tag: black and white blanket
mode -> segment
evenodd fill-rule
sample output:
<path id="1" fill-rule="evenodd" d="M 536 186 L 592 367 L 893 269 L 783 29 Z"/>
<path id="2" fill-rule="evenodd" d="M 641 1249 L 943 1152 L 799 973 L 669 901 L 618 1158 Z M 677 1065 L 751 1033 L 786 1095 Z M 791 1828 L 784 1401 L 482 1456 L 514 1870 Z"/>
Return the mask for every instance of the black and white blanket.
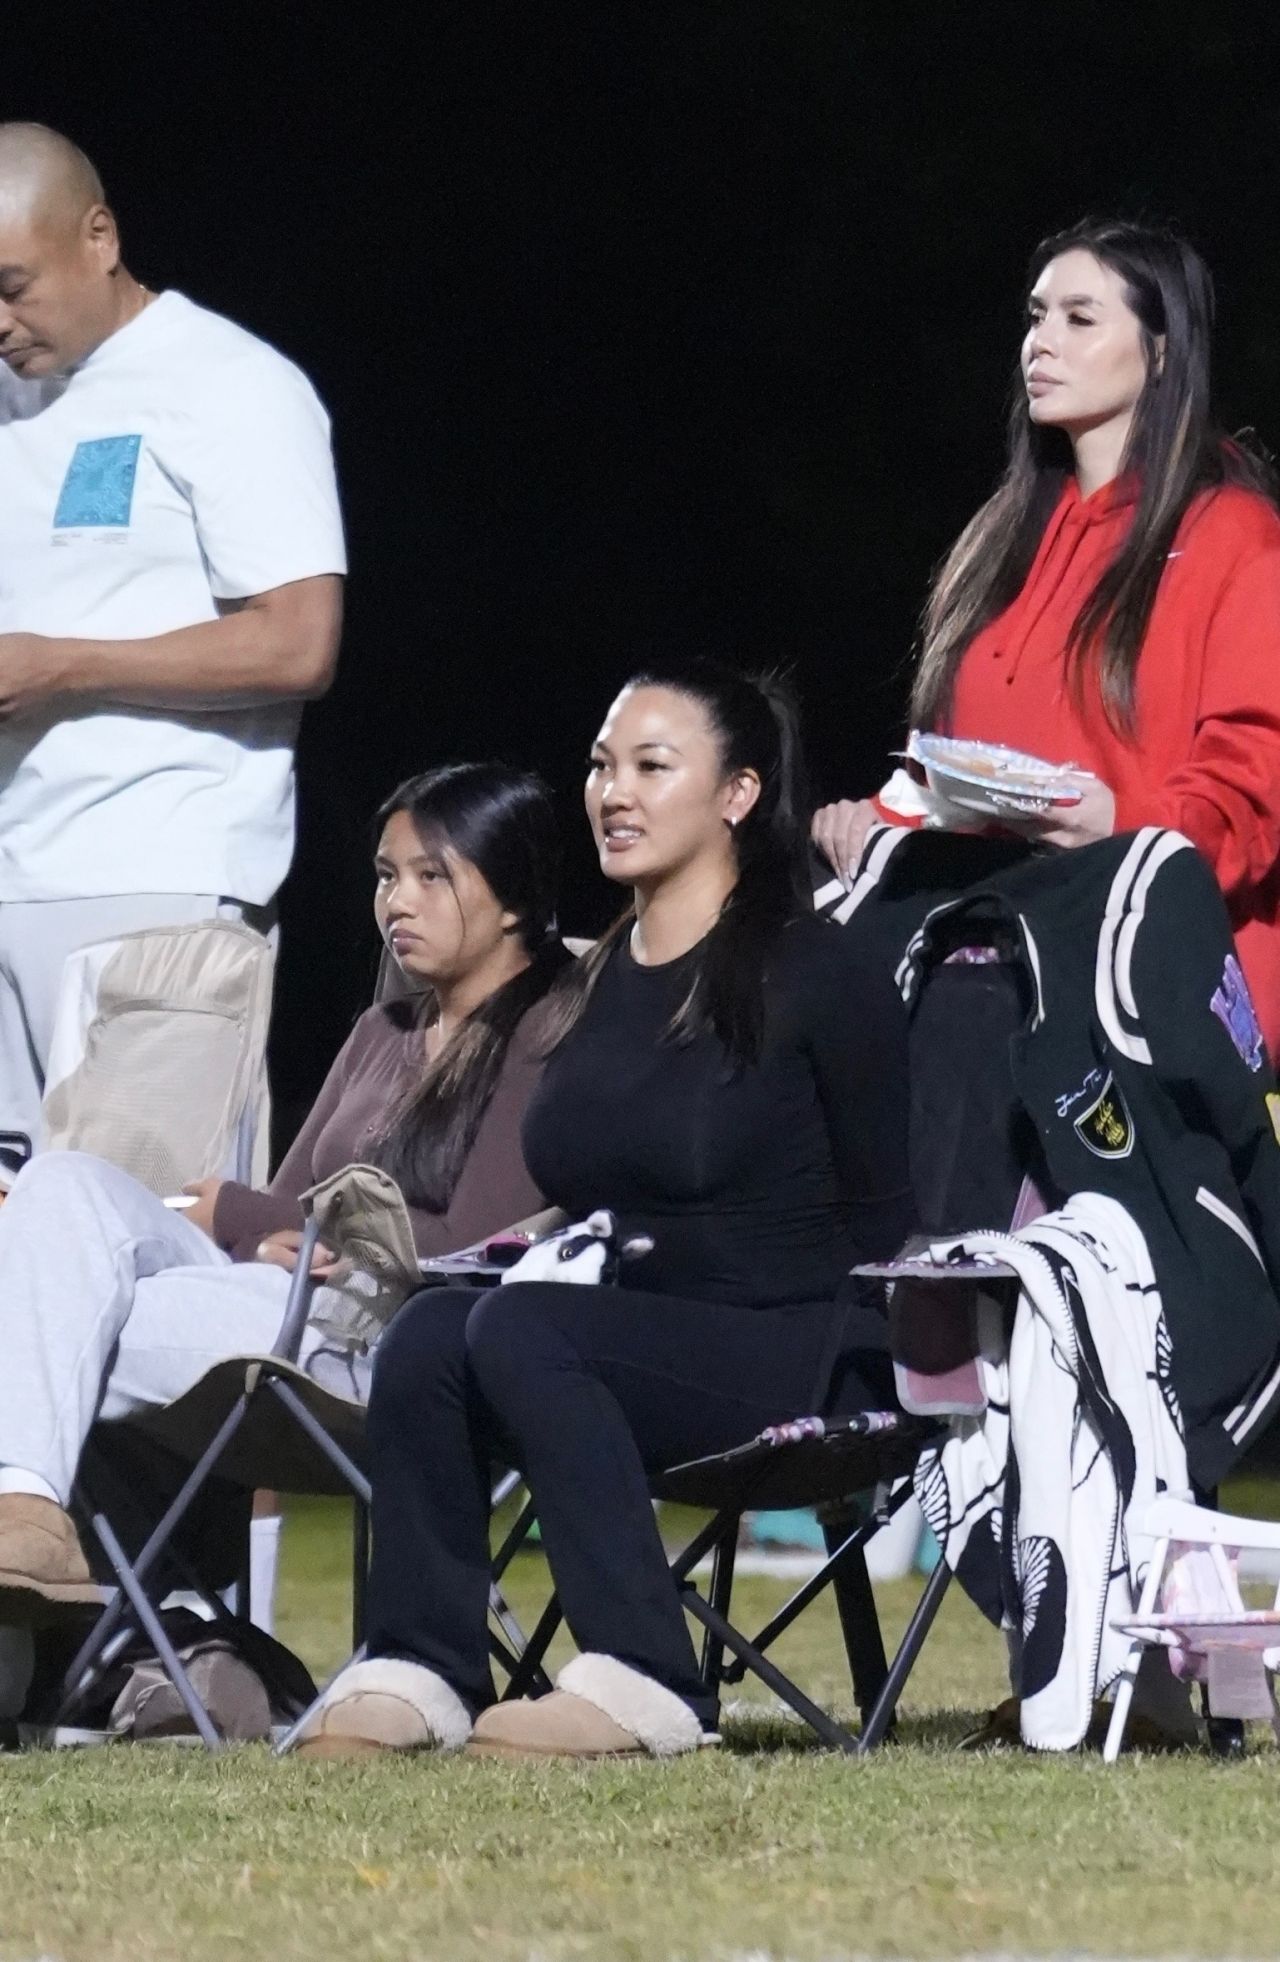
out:
<path id="1" fill-rule="evenodd" d="M 1123 1207 L 1100 1194 L 1084 1193 L 1015 1234 L 977 1232 L 936 1244 L 928 1256 L 944 1267 L 949 1258 L 994 1257 L 1016 1270 L 1021 1286 L 1006 1356 L 980 1363 L 989 1406 L 980 1417 L 955 1420 L 946 1441 L 924 1454 L 916 1471 L 916 1491 L 945 1558 L 979 1606 L 1007 1629 L 1024 1742 L 1038 1749 L 1065 1750 L 1082 1741 L 1095 1698 L 1120 1672 L 1129 1644 L 1110 1624 L 1136 1607 L 1140 1581 L 1125 1524 L 1131 1511 L 1165 1491 L 1186 1492 L 1188 1479 L 1180 1413 L 1169 1379 L 1170 1348 L 1160 1297 L 1143 1236 Z"/>

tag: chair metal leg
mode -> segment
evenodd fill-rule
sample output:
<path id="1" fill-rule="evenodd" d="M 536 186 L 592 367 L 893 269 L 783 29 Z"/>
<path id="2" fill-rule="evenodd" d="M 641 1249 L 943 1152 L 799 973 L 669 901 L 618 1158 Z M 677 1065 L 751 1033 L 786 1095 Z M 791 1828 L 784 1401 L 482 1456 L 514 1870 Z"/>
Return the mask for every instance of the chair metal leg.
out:
<path id="1" fill-rule="evenodd" d="M 551 1686 L 542 1666 L 547 1650 L 563 1619 L 558 1597 L 552 1594 L 530 1636 L 501 1699 L 505 1702 L 518 1699 L 531 1693 L 544 1694 Z"/>
<path id="2" fill-rule="evenodd" d="M 711 1517 L 669 1564 L 673 1579 L 679 1587 L 683 1587 L 695 1565 L 717 1546 L 731 1524 L 735 1529 L 742 1512 L 749 1504 L 749 1494 L 741 1492 L 733 1505 L 723 1507 Z"/>
<path id="3" fill-rule="evenodd" d="M 500 1580 L 515 1554 L 523 1546 L 536 1519 L 536 1511 L 533 1501 L 529 1500 L 521 1509 L 492 1561 L 492 1573 L 495 1581 Z"/>
<path id="4" fill-rule="evenodd" d="M 894 1697 L 884 1693 L 890 1678 L 874 1598 L 866 1568 L 864 1546 L 877 1529 L 879 1519 L 868 1519 L 850 1531 L 847 1524 L 824 1527 L 828 1556 L 818 1574 L 808 1579 L 752 1641 L 739 1634 L 728 1621 L 738 1514 L 737 1507 L 718 1512 L 670 1565 L 684 1605 L 704 1629 L 700 1669 L 702 1680 L 715 1688 L 753 1673 L 810 1726 L 824 1743 L 846 1752 L 863 1751 L 862 1736 L 874 1743 L 894 1720 Z M 827 1586 L 834 1588 L 856 1699 L 864 1721 L 859 1739 L 814 1704 L 781 1670 L 767 1660 L 765 1652 Z M 950 1576 L 931 1582 L 931 1600 L 921 1604 L 907 1637 L 916 1632 L 915 1644 L 903 1658 L 896 1686 L 905 1680 Z M 708 1599 L 699 1595 L 688 1578 L 694 1563 L 711 1550 L 712 1573 Z M 910 1496 L 909 1484 L 889 1499 L 888 1512 L 894 1512 Z M 725 1662 L 726 1649 L 735 1660 Z"/>
<path id="5" fill-rule="evenodd" d="M 509 1469 L 500 1476 L 491 1493 L 491 1510 L 495 1511 L 523 1484 L 523 1474 L 517 1469 Z"/>
<path id="6" fill-rule="evenodd" d="M 242 1422 L 251 1401 L 247 1392 L 239 1397 L 144 1544 L 130 1570 L 138 1586 L 143 1588 L 150 1572 Z M 100 1660 L 111 1637 L 132 1603 L 127 1591 L 121 1588 L 104 1608 L 66 1672 L 61 1700 L 52 1721 L 63 1722 L 100 1671 Z"/>
<path id="7" fill-rule="evenodd" d="M 1144 1646 L 1141 1641 L 1135 1640 L 1131 1643 L 1117 1687 L 1103 1751 L 1104 1763 L 1115 1763 L 1121 1751 Z M 1147 1619 L 1154 1610 L 1168 1555 L 1169 1540 L 1155 1541 L 1140 1593 L 1137 1613 L 1139 1618 Z"/>
<path id="8" fill-rule="evenodd" d="M 529 1645 L 522 1628 L 497 1584 L 492 1582 L 489 1592 L 489 1611 L 503 1636 L 513 1659 L 518 1662 Z M 506 1666 L 506 1657 L 501 1655 L 497 1658 Z"/>
<path id="9" fill-rule="evenodd" d="M 1103 1763 L 1114 1763 L 1120 1756 L 1144 1646 L 1135 1640 L 1130 1643 L 1122 1673 L 1118 1681 L 1103 1749 Z"/>
<path id="10" fill-rule="evenodd" d="M 832 1569 L 831 1582 L 849 1665 L 855 1701 L 864 1725 L 884 1687 L 888 1670 L 879 1618 L 862 1544 L 856 1544 Z M 825 1524 L 823 1530 L 829 1554 L 836 1554 L 845 1541 L 842 1527 Z"/>
<path id="11" fill-rule="evenodd" d="M 858 1743 L 852 1734 L 816 1705 L 760 1651 L 737 1631 L 688 1581 L 681 1585 L 681 1598 L 686 1609 L 789 1707 L 829 1746 L 846 1753 L 855 1753 Z"/>
<path id="12" fill-rule="evenodd" d="M 236 1626 L 239 1609 L 232 1609 L 215 1590 L 205 1584 L 189 1560 L 171 1546 L 166 1553 L 185 1589 L 199 1599 L 208 1613 L 210 1626 L 233 1630 Z"/>
<path id="13" fill-rule="evenodd" d="M 343 1671 L 364 1659 L 365 1651 L 362 1644 L 330 1679 L 274 1746 L 272 1756 L 279 1757 L 285 1755 L 292 1747 L 305 1724 L 323 1701 L 333 1683 Z"/>
<path id="14" fill-rule="evenodd" d="M 856 1746 L 858 1755 L 865 1755 L 877 1747 L 895 1720 L 897 1700 L 936 1617 L 952 1577 L 952 1570 L 940 1560 L 929 1578 L 892 1662 L 889 1666 L 880 1692 L 862 1727 Z"/>
<path id="15" fill-rule="evenodd" d="M 519 1667 L 521 1653 L 512 1648 L 494 1628 L 489 1627 L 487 1637 L 490 1657 L 506 1674 L 509 1680 Z"/>
<path id="16" fill-rule="evenodd" d="M 720 1617 L 727 1620 L 732 1594 L 737 1545 L 738 1522 L 734 1519 L 716 1543 L 712 1557 L 712 1570 L 708 1597 L 712 1606 Z M 705 1626 L 699 1667 L 700 1678 L 709 1690 L 718 1690 L 723 1666 L 724 1643 L 710 1626 Z"/>
<path id="17" fill-rule="evenodd" d="M 352 1648 L 359 1649 L 364 1642 L 369 1558 L 369 1507 L 359 1496 L 353 1496 Z"/>
<path id="18" fill-rule="evenodd" d="M 270 1364 L 259 1365 L 255 1382 L 238 1397 L 148 1537 L 134 1562 L 129 1562 L 103 1511 L 90 1507 L 90 1522 L 121 1583 L 114 1597 L 104 1607 L 63 1678 L 60 1700 L 52 1719 L 54 1725 L 65 1720 L 101 1674 L 109 1643 L 129 1611 L 152 1641 L 197 1728 L 210 1748 L 219 1748 L 218 1736 L 194 1693 L 146 1590 L 146 1580 L 157 1560 L 169 1549 L 170 1540 L 240 1427 L 255 1396 L 270 1392 L 346 1481 L 355 1501 L 353 1584 L 353 1639 L 362 1654 L 368 1550 L 368 1507 L 372 1492 L 367 1478 L 306 1407 L 288 1383 L 270 1373 Z M 306 1301 L 294 1282 L 289 1313 Z M 210 1599 L 217 1619 L 225 1618 L 225 1606 Z"/>
<path id="19" fill-rule="evenodd" d="M 854 1549 L 864 1547 L 877 1530 L 882 1520 L 893 1516 L 910 1495 L 910 1485 L 905 1480 L 900 1491 L 890 1495 L 886 1506 L 880 1514 L 866 1519 L 852 1531 L 841 1537 L 842 1527 L 835 1536 L 836 1544 L 818 1571 L 803 1583 L 753 1638 L 756 1647 L 763 1651 L 769 1649 L 779 1637 L 831 1584 L 837 1563 L 851 1556 Z M 745 1672 L 740 1664 L 727 1666 L 723 1676 L 724 1681 L 739 1681 Z M 827 1535 L 827 1546 L 832 1549 L 832 1536 Z"/>
<path id="20" fill-rule="evenodd" d="M 153 1644 L 167 1674 L 174 1685 L 195 1727 L 208 1749 L 215 1752 L 222 1750 L 222 1740 L 191 1683 L 190 1679 L 165 1630 L 159 1616 L 141 1585 L 105 1515 L 97 1513 L 92 1520 L 93 1529 L 116 1574 L 119 1584 L 140 1624 Z"/>

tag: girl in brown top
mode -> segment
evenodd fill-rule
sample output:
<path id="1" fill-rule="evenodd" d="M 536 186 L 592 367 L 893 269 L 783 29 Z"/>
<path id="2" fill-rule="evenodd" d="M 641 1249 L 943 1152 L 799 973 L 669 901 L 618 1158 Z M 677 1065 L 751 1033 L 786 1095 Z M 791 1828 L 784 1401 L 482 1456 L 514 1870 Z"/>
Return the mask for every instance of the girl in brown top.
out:
<path id="1" fill-rule="evenodd" d="M 536 1210 L 543 1203 L 524 1166 L 519 1142 L 522 1117 L 541 1070 L 528 1016 L 567 959 L 554 927 L 558 848 L 550 798 L 538 779 L 495 764 L 460 764 L 437 769 L 402 785 L 378 811 L 375 912 L 382 938 L 415 994 L 366 1010 L 334 1063 L 309 1116 L 270 1185 L 261 1193 L 231 1181 L 209 1180 L 188 1189 L 198 1200 L 188 1215 L 236 1259 L 272 1259 L 291 1267 L 301 1225 L 299 1193 L 352 1161 L 378 1164 L 395 1178 L 407 1198 L 419 1257 L 446 1254 Z"/>
<path id="2" fill-rule="evenodd" d="M 554 932 L 556 844 L 550 797 L 537 778 L 492 763 L 437 769 L 402 786 L 379 812 L 376 913 L 384 940 L 418 997 L 368 1010 L 339 1056 L 297 1141 L 266 1192 L 209 1180 L 192 1189 L 193 1208 L 175 1211 L 121 1170 L 86 1154 L 48 1151 L 22 1169 L 0 1214 L 5 1369 L 0 1374 L 0 1624 L 47 1619 L 52 1611 L 96 1596 L 67 1506 L 89 1426 L 177 1399 L 220 1359 L 270 1350 L 280 1327 L 301 1230 L 300 1193 L 351 1161 L 375 1162 L 396 1178 L 409 1204 L 419 1255 L 453 1250 L 536 1210 L 542 1200 L 523 1163 L 519 1126 L 539 1071 L 528 1018 L 566 957 Z M 299 1357 L 304 1367 L 359 1395 L 361 1372 L 309 1327 Z"/>

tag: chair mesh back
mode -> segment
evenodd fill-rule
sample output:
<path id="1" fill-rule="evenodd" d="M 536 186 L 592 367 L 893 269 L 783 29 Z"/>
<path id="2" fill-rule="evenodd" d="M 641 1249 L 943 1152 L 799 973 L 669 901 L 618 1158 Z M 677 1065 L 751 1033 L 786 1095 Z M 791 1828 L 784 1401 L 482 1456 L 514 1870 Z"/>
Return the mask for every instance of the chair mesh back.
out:
<path id="1" fill-rule="evenodd" d="M 241 1121 L 256 1105 L 262 1085 L 274 958 L 265 938 L 235 921 L 213 921 L 190 926 L 148 930 L 80 950 L 68 963 L 61 989 L 44 1111 L 43 1147 L 90 1151 L 127 1171 L 156 1193 L 172 1193 L 189 1181 L 233 1170 Z"/>

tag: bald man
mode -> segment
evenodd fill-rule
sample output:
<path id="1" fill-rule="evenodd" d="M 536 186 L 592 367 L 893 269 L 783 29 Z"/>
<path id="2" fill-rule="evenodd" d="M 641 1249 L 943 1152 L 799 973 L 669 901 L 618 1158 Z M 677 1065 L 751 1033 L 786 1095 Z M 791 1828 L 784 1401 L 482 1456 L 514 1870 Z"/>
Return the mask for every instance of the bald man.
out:
<path id="1" fill-rule="evenodd" d="M 266 343 L 174 291 L 150 292 L 124 266 L 115 222 L 92 164 L 67 138 L 36 124 L 0 123 L 0 1189 L 33 1150 L 60 971 L 73 948 L 126 931 L 229 914 L 264 922 L 290 861 L 294 831 L 293 745 L 302 704 L 327 690 L 338 650 L 345 557 L 326 415 L 305 376 Z"/>

